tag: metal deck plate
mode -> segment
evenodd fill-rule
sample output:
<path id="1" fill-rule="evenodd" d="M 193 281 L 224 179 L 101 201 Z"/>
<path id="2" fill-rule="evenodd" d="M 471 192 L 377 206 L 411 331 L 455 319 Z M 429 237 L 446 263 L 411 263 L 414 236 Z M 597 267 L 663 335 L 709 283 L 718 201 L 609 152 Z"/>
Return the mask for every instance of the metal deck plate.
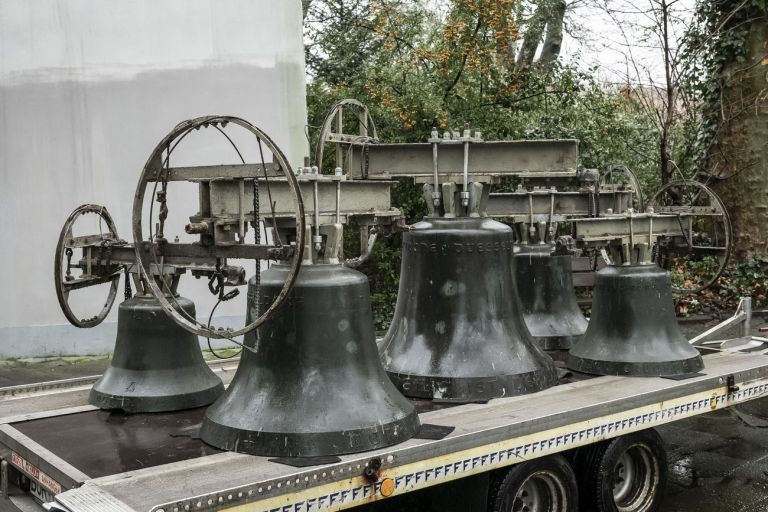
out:
<path id="1" fill-rule="evenodd" d="M 60 500 L 60 503 L 70 508 L 79 512 L 132 512 L 132 509 L 112 496 L 95 486 L 87 483 L 78 489 L 78 494 L 64 497 Z"/>
<path id="2" fill-rule="evenodd" d="M 92 478 L 132 471 L 219 453 L 217 449 L 207 445 L 197 438 L 206 407 L 196 409 L 167 413 L 125 415 L 103 411 L 90 411 L 11 424 L 12 426 L 36 442 Z"/>

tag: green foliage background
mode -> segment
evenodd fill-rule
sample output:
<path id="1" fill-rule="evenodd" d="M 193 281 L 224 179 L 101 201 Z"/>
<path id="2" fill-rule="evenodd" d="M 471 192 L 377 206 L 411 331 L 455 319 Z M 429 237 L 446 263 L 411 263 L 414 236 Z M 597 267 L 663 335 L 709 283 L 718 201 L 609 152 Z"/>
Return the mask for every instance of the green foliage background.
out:
<path id="1" fill-rule="evenodd" d="M 581 166 L 601 169 L 612 163 L 623 163 L 637 173 L 647 200 L 660 186 L 659 128 L 639 99 L 635 88 L 600 82 L 598 69 L 582 69 L 574 63 L 564 62 L 519 68 L 511 57 L 522 15 L 522 3 L 514 0 L 451 0 L 442 14 L 420 1 L 392 0 L 313 0 L 306 24 L 306 59 L 311 79 L 307 88 L 309 115 L 308 137 L 314 148 L 320 126 L 330 106 L 342 98 L 355 98 L 369 106 L 382 142 L 425 142 L 433 126 L 442 131 L 466 125 L 482 132 L 485 139 L 571 138 L 580 140 Z M 371 280 L 376 328 L 385 329 L 392 315 L 396 298 L 400 264 L 400 236 L 394 236 L 375 246 L 372 261 L 362 268 Z M 670 152 L 680 178 L 694 176 L 706 136 L 698 115 L 680 118 L 671 128 Z M 716 62 L 703 63 L 698 56 L 703 43 L 693 30 L 688 55 L 692 62 L 684 86 L 692 99 L 708 96 L 700 66 L 716 67 Z M 408 223 L 419 221 L 427 210 L 418 188 L 403 181 L 394 192 L 393 203 L 404 210 Z"/>

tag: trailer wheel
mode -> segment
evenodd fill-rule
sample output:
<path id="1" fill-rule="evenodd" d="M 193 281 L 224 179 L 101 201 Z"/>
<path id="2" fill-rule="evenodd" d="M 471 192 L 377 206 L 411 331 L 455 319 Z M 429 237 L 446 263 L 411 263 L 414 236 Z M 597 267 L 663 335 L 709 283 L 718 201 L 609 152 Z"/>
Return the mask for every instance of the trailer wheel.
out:
<path id="1" fill-rule="evenodd" d="M 649 429 L 582 448 L 575 455 L 575 468 L 579 478 L 579 487 L 582 510 L 593 510 L 597 512 L 655 512 L 659 510 L 666 486 L 667 470 L 667 461 L 662 439 L 655 430 Z"/>
<path id="2" fill-rule="evenodd" d="M 489 512 L 576 512 L 578 508 L 578 488 L 574 471 L 563 456 L 555 455 L 529 461 L 515 465 L 510 470 L 492 476 L 489 492 L 488 508 Z"/>

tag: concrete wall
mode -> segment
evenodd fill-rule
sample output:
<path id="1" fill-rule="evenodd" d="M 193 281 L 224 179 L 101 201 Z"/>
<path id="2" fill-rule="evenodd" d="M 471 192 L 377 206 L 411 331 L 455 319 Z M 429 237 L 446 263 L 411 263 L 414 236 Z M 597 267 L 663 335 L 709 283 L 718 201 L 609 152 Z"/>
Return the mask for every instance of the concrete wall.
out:
<path id="1" fill-rule="evenodd" d="M 69 213 L 82 202 L 106 205 L 116 221 L 120 236 L 130 241 L 131 204 L 139 173 L 157 142 L 179 121 L 206 114 L 227 114 L 241 116 L 266 130 L 286 153 L 292 165 L 299 165 L 308 151 L 304 131 L 306 108 L 300 0 L 135 0 L 117 3 L 100 0 L 0 0 L 0 234 L 0 358 L 110 352 L 113 343 L 116 306 L 105 325 L 85 330 L 71 327 L 60 311 L 53 287 L 54 248 L 62 225 Z M 185 154 L 180 146 L 179 158 L 212 163 L 232 158 L 232 148 L 218 143 L 200 150 L 192 139 Z M 171 197 L 172 220 L 180 222 L 195 209 L 195 189 L 179 187 Z M 199 315 L 207 314 L 214 302 L 202 283 L 186 276 L 181 292 L 196 301 Z M 241 303 L 217 311 L 234 323 L 241 322 Z M 83 306 L 85 313 L 98 311 L 100 297 L 91 295 Z"/>

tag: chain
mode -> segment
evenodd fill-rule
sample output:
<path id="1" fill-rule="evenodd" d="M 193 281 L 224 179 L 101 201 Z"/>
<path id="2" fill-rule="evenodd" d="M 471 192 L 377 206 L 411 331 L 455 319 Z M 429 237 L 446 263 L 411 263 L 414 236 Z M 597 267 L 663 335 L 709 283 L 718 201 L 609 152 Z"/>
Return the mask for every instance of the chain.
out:
<path id="1" fill-rule="evenodd" d="M 125 285 L 124 294 L 125 300 L 131 299 L 133 295 L 132 291 L 131 280 L 130 274 L 127 267 L 125 269 Z"/>
<path id="2" fill-rule="evenodd" d="M 361 151 L 361 175 L 363 179 L 367 179 L 369 172 L 369 142 L 366 140 L 362 146 Z"/>
<path id="3" fill-rule="evenodd" d="M 158 216 L 159 220 L 159 225 L 157 235 L 157 242 L 165 242 L 164 233 L 164 224 L 169 212 L 167 205 L 167 191 L 168 179 L 167 172 L 165 172 L 161 181 L 162 187 L 161 191 L 157 191 L 157 202 L 160 203 L 160 211 Z"/>
<path id="4" fill-rule="evenodd" d="M 254 218 L 253 225 L 255 233 L 255 244 L 259 246 L 261 242 L 260 223 L 260 203 L 258 177 L 254 177 L 253 182 L 253 214 Z M 259 302 L 260 296 L 259 292 L 260 284 L 260 260 L 256 260 L 255 278 L 255 298 L 253 308 L 257 319 L 260 312 Z"/>
<path id="5" fill-rule="evenodd" d="M 212 273 L 209 279 L 208 286 L 210 292 L 214 295 L 217 295 L 221 299 L 223 293 L 224 283 L 224 277 L 221 271 L 221 262 L 220 258 L 217 258 L 214 273 Z"/>

